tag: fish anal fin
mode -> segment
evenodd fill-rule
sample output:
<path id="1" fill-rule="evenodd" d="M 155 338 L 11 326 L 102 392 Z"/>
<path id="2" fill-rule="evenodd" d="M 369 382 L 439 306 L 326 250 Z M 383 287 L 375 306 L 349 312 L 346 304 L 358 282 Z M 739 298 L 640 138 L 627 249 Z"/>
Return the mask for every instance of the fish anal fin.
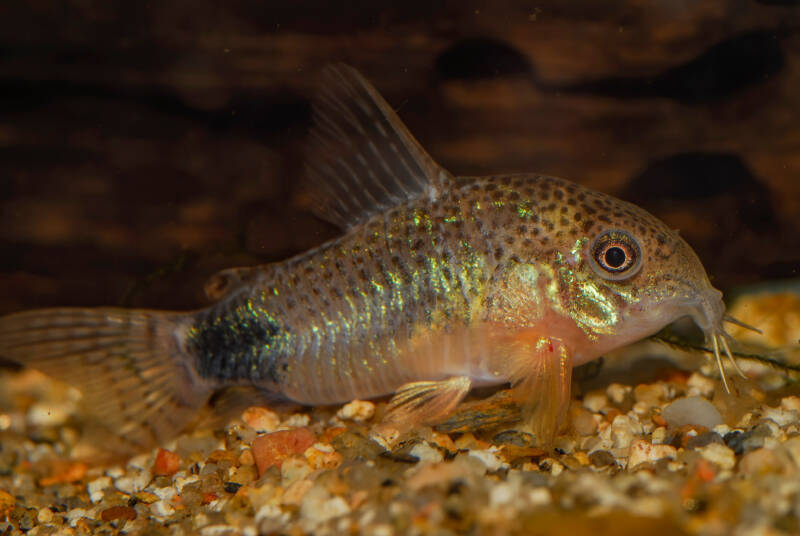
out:
<path id="1" fill-rule="evenodd" d="M 357 225 L 373 215 L 410 200 L 425 195 L 435 197 L 450 174 L 435 163 L 410 133 L 394 111 L 371 84 L 352 67 L 342 64 L 327 66 L 323 73 L 321 88 L 314 102 L 314 124 L 310 132 L 306 168 L 308 182 L 306 192 L 318 216 L 345 229 Z"/>
<path id="2" fill-rule="evenodd" d="M 508 349 L 508 374 L 512 387 L 512 396 L 522 409 L 522 426 L 524 430 L 533 434 L 541 445 L 549 445 L 564 423 L 571 396 L 571 383 L 573 364 L 572 352 L 560 339 L 548 336 L 532 330 L 524 330 L 511 336 Z"/>
<path id="3" fill-rule="evenodd" d="M 81 405 L 98 424 L 117 436 L 125 439 L 131 448 L 147 448 L 166 441 L 179 433 L 206 402 L 214 387 L 196 377 L 191 359 L 181 346 L 177 332 L 185 316 L 181 314 L 139 310 L 62 308 L 29 311 L 0 317 L 0 356 L 41 371 L 50 376 L 78 388 L 83 396 Z"/>

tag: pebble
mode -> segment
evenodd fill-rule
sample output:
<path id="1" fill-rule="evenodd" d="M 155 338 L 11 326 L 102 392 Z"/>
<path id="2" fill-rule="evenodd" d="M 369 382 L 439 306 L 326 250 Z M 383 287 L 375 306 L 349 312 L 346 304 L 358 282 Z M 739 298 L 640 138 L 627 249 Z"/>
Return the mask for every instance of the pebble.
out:
<path id="1" fill-rule="evenodd" d="M 354 400 L 344 405 L 336 414 L 339 419 L 357 422 L 363 422 L 373 418 L 375 411 L 375 405 L 371 402 L 358 400 Z"/>
<path id="2" fill-rule="evenodd" d="M 707 445 L 699 448 L 696 450 L 701 454 L 703 458 L 715 464 L 721 468 L 727 470 L 733 469 L 736 463 L 736 457 L 734 452 L 732 449 L 721 443 L 711 443 Z"/>
<path id="3" fill-rule="evenodd" d="M 288 428 L 300 428 L 307 427 L 310 422 L 310 416 L 307 414 L 291 414 L 282 424 L 281 422 L 281 427 Z"/>
<path id="4" fill-rule="evenodd" d="M 552 504 L 552 495 L 549 489 L 545 487 L 534 487 L 528 491 L 527 496 L 527 501 L 533 506 L 546 506 Z"/>
<path id="5" fill-rule="evenodd" d="M 175 513 L 175 508 L 171 504 L 164 500 L 160 500 L 155 502 L 150 505 L 150 509 L 151 515 L 157 518 L 165 519 L 171 516 Z"/>
<path id="6" fill-rule="evenodd" d="M 329 444 L 316 443 L 304 451 L 304 455 L 313 469 L 332 469 L 338 467 L 343 462 L 343 456 L 339 453 Z"/>
<path id="7" fill-rule="evenodd" d="M 71 527 L 75 527 L 80 519 L 85 518 L 93 518 L 94 514 L 88 510 L 83 508 L 75 508 L 68 511 L 65 516 L 67 521 Z"/>
<path id="8" fill-rule="evenodd" d="M 260 528 L 265 521 L 270 523 L 270 526 L 273 526 L 277 528 L 286 524 L 289 519 L 289 515 L 281 510 L 277 505 L 267 503 L 259 507 L 255 514 L 254 519 L 256 525 Z M 261 533 L 268 533 L 271 531 L 265 531 Z M 271 532 L 278 532 L 276 529 Z"/>
<path id="9" fill-rule="evenodd" d="M 509 468 L 509 464 L 502 460 L 498 455 L 499 450 L 495 447 L 491 447 L 488 449 L 482 449 L 470 450 L 467 454 L 471 457 L 479 460 L 483 463 L 487 470 L 491 472 Z"/>
<path id="10" fill-rule="evenodd" d="M 53 511 L 49 508 L 45 507 L 46 508 L 41 508 L 38 512 L 37 517 L 37 521 L 41 524 L 45 524 L 50 523 L 53 519 L 54 515 Z"/>
<path id="11" fill-rule="evenodd" d="M 122 519 L 130 521 L 136 519 L 137 515 L 136 511 L 133 508 L 125 506 L 116 506 L 103 510 L 100 514 L 101 519 L 104 521 L 112 521 Z"/>
<path id="12" fill-rule="evenodd" d="M 798 422 L 798 411 L 793 409 L 787 409 L 783 407 L 764 407 L 763 417 L 772 421 L 781 427 L 787 426 L 790 424 Z"/>
<path id="13" fill-rule="evenodd" d="M 602 410 L 608 407 L 608 398 L 604 392 L 599 390 L 591 391 L 584 395 L 582 402 L 584 408 L 594 413 L 598 413 Z"/>
<path id="14" fill-rule="evenodd" d="M 774 449 L 760 448 L 744 454 L 739 463 L 739 472 L 746 475 L 753 476 L 763 475 L 771 473 L 782 473 L 788 470 L 790 466 L 789 456 L 782 451 Z"/>
<path id="15" fill-rule="evenodd" d="M 254 440 L 251 447 L 258 471 L 261 476 L 269 467 L 280 465 L 285 458 L 294 454 L 301 454 L 316 442 L 316 436 L 306 428 L 299 428 L 294 430 L 283 430 L 260 436 Z"/>
<path id="16" fill-rule="evenodd" d="M 781 407 L 784 409 L 792 411 L 792 410 L 800 413 L 800 397 L 792 395 L 782 398 L 781 403 Z"/>
<path id="17" fill-rule="evenodd" d="M 307 475 L 311 473 L 313 469 L 306 459 L 302 457 L 294 455 L 284 459 L 281 465 L 281 476 L 282 484 L 287 486 L 296 481 L 304 479 Z"/>
<path id="18" fill-rule="evenodd" d="M 419 459 L 420 462 L 431 463 L 437 463 L 443 461 L 443 455 L 438 449 L 431 447 L 427 442 L 423 441 L 414 445 L 409 454 Z"/>
<path id="19" fill-rule="evenodd" d="M 94 503 L 100 502 L 104 496 L 104 489 L 112 486 L 112 480 L 109 476 L 104 476 L 87 483 L 87 490 L 90 496 L 90 500 Z"/>
<path id="20" fill-rule="evenodd" d="M 56 427 L 63 424 L 74 410 L 74 407 L 70 408 L 68 404 L 34 403 L 27 412 L 26 419 L 29 425 L 41 427 Z"/>
<path id="21" fill-rule="evenodd" d="M 683 398 L 677 399 L 664 407 L 661 414 L 670 427 L 679 427 L 687 425 L 699 425 L 711 429 L 718 425 L 723 423 L 722 417 L 719 411 L 707 399 L 697 396 Z"/>
<path id="22" fill-rule="evenodd" d="M 151 471 L 154 476 L 170 476 L 176 473 L 180 467 L 181 458 L 175 453 L 166 449 L 160 448 L 157 453 Z"/>
<path id="23" fill-rule="evenodd" d="M 597 450 L 589 454 L 589 459 L 592 464 L 598 467 L 603 467 L 616 464 L 614 456 L 606 450 Z"/>
<path id="24" fill-rule="evenodd" d="M 701 396 L 706 398 L 710 398 L 713 396 L 715 389 L 715 382 L 710 378 L 698 372 L 693 372 L 687 380 L 688 394 L 690 396 Z"/>
<path id="25" fill-rule="evenodd" d="M 301 517 L 310 522 L 314 526 L 328 521 L 344 515 L 350 512 L 349 506 L 345 500 L 338 496 L 331 496 L 331 494 L 320 486 L 310 488 L 301 501 L 300 512 Z"/>
<path id="26" fill-rule="evenodd" d="M 631 445 L 628 466 L 630 468 L 634 468 L 638 465 L 647 462 L 652 462 L 666 458 L 674 460 L 677 456 L 677 449 L 671 445 L 657 444 L 653 444 L 645 440 L 636 440 Z"/>
<path id="27" fill-rule="evenodd" d="M 16 499 L 13 495 L 6 491 L 0 489 L 0 515 L 5 511 L 13 508 L 16 503 Z"/>
<path id="28" fill-rule="evenodd" d="M 314 482 L 310 480 L 297 480 L 288 486 L 281 497 L 281 504 L 295 506 L 299 506 L 301 503 L 304 496 L 313 486 Z"/>
<path id="29" fill-rule="evenodd" d="M 628 415 L 617 415 L 612 422 L 611 426 L 607 429 L 613 448 L 620 448 L 624 449 L 630 446 L 636 432 L 633 421 Z"/>
<path id="30" fill-rule="evenodd" d="M 628 395 L 632 392 L 632 387 L 627 385 L 623 385 L 616 383 L 612 383 L 607 387 L 606 392 L 607 396 L 613 403 L 617 405 L 621 405 L 625 400 Z"/>
<path id="31" fill-rule="evenodd" d="M 242 421 L 255 431 L 263 433 L 275 432 L 280 424 L 280 418 L 278 414 L 266 408 L 260 407 L 248 407 L 242 414 Z"/>

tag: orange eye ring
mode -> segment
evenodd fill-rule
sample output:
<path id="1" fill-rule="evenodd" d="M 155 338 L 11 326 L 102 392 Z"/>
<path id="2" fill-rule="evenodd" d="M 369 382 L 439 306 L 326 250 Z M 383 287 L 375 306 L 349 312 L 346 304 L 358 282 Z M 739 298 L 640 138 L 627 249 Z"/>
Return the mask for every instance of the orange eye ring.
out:
<path id="1" fill-rule="evenodd" d="M 641 267 L 641 250 L 637 241 L 627 232 L 620 230 L 610 230 L 604 232 L 595 239 L 590 249 L 590 264 L 595 272 L 602 277 L 609 280 L 622 280 L 630 278 L 638 272 Z"/>

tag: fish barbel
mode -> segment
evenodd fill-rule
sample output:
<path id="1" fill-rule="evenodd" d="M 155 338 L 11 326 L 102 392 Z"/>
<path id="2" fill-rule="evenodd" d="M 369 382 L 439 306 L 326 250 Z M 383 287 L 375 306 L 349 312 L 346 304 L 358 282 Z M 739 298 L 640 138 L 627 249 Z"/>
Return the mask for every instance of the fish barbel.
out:
<path id="1" fill-rule="evenodd" d="M 286 261 L 255 267 L 224 270 L 207 284 L 207 293 L 219 301 L 205 309 L 186 313 L 112 308 L 57 308 L 16 313 L 0 318 L 0 355 L 79 387 L 92 413 L 119 435 L 138 445 L 161 443 L 178 433 L 215 391 L 232 386 L 251 386 L 306 405 L 326 405 L 393 394 L 385 421 L 401 431 L 446 417 L 473 386 L 510 383 L 527 425 L 542 441 L 555 434 L 568 406 L 572 368 L 651 334 L 680 317 L 691 316 L 710 340 L 724 380 L 719 351 L 730 353 L 723 321 L 727 320 L 721 292 L 713 288 L 697 255 L 677 233 L 639 207 L 561 179 L 534 174 L 455 178 L 430 158 L 375 89 L 354 69 L 342 65 L 328 68 L 315 106 L 308 161 L 310 188 L 319 214 L 344 229 L 344 235 Z"/>

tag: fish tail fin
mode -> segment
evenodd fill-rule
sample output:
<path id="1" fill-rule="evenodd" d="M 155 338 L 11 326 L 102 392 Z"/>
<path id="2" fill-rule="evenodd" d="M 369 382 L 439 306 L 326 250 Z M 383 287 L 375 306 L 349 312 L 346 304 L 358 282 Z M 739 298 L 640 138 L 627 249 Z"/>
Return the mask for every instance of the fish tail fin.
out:
<path id="1" fill-rule="evenodd" d="M 197 376 L 191 357 L 183 347 L 181 334 L 190 316 L 180 313 L 104 308 L 59 308 L 28 311 L 0 317 L 0 357 L 37 369 L 52 377 L 78 388 L 83 394 L 82 402 L 90 415 L 111 432 L 137 448 L 146 448 L 166 441 L 180 433 L 213 393 L 213 386 Z"/>

